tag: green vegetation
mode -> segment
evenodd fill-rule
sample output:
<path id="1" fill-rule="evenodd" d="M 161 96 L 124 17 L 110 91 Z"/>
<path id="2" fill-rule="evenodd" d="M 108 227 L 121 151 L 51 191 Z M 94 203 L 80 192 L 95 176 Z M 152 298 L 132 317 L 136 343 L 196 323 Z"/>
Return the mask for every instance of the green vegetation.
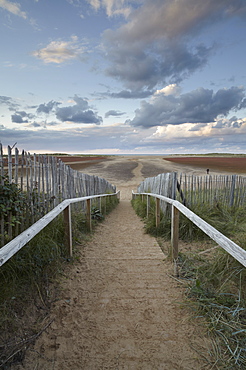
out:
<path id="1" fill-rule="evenodd" d="M 20 224 L 24 217 L 23 212 L 23 205 L 26 199 L 25 194 L 21 192 L 16 184 L 10 183 L 7 177 L 1 177 L 2 182 L 3 182 L 0 186 L 0 219 L 4 226 L 1 228 L 0 235 L 1 239 L 5 241 L 9 241 L 9 230 L 19 224 Z"/>
<path id="2" fill-rule="evenodd" d="M 210 239 L 184 216 L 180 214 L 179 238 L 192 246 L 199 241 L 199 251 L 193 247 L 191 251 L 180 252 L 178 260 L 179 278 L 187 282 L 187 304 L 194 310 L 196 316 L 203 317 L 208 326 L 208 333 L 212 340 L 213 346 L 212 350 L 214 359 L 213 368 L 224 369 L 237 369 L 246 367 L 246 269 L 225 251 L 221 248 L 209 248 L 207 253 L 199 253 L 201 241 L 206 249 Z M 217 204 L 211 205 L 204 204 L 191 210 L 232 240 L 246 250 L 246 208 L 238 208 L 221 207 Z M 161 214 L 161 221 L 159 227 L 155 228 L 155 200 L 151 199 L 148 219 L 146 218 L 147 202 L 145 197 L 139 196 L 131 202 L 137 214 L 144 220 L 146 231 L 156 236 L 161 240 L 170 240 L 170 231 L 171 225 L 169 208 L 165 215 Z"/>
<path id="3" fill-rule="evenodd" d="M 21 191 L 18 185 L 10 182 L 7 175 L 2 177 L 1 177 L 0 192 L 0 246 L 2 246 L 8 242 L 22 231 L 26 229 L 43 216 L 48 210 L 50 206 L 53 206 L 53 197 L 47 200 L 42 199 L 42 194 L 38 194 L 37 188 L 35 187 L 30 191 Z"/>
<path id="4" fill-rule="evenodd" d="M 87 229 L 85 212 L 75 204 L 72 207 L 73 248 L 74 258 L 69 258 L 64 242 L 64 229 L 63 214 L 57 217 L 43 230 L 7 262 L 0 269 L 0 368 L 6 369 L 10 368 L 13 363 L 22 361 L 26 350 L 29 346 L 51 322 L 49 316 L 49 311 L 52 304 L 58 298 L 59 290 L 59 282 L 66 272 L 71 263 L 75 263 L 82 253 L 85 243 L 88 239 L 89 235 Z M 99 209 L 99 201 L 93 200 L 91 214 L 92 220 L 92 224 L 95 228 L 97 223 L 103 219 L 105 214 L 109 213 L 118 203 L 117 197 L 107 197 L 101 199 L 101 209 Z M 17 191 L 19 195 L 18 190 L 13 187 L 13 191 Z"/>

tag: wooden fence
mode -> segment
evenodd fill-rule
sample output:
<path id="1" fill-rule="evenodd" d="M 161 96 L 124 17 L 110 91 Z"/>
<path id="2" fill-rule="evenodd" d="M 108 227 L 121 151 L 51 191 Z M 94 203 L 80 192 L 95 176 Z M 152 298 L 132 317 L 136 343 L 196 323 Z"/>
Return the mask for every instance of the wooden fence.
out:
<path id="1" fill-rule="evenodd" d="M 171 234 L 172 254 L 174 262 L 176 262 L 178 255 L 179 226 L 179 213 L 182 213 L 196 225 L 206 234 L 230 254 L 246 268 L 246 251 L 239 246 L 221 233 L 205 221 L 182 204 L 179 201 L 168 198 L 167 197 L 151 193 L 132 193 L 133 198 L 140 195 L 142 196 L 153 197 L 156 199 L 156 226 L 158 226 L 160 222 L 160 201 L 165 202 L 171 205 L 172 209 L 171 226 Z"/>
<path id="2" fill-rule="evenodd" d="M 116 192 L 118 193 L 105 194 L 83 197 L 76 198 L 72 199 L 67 199 L 62 202 L 48 213 L 27 229 L 0 249 L 0 267 L 6 262 L 23 247 L 32 239 L 43 229 L 56 217 L 62 212 L 64 213 L 65 239 L 65 243 L 67 246 L 68 251 L 68 255 L 71 257 L 73 253 L 72 244 L 72 232 L 71 209 L 71 205 L 76 204 L 82 202 L 86 202 L 86 206 L 87 210 L 86 214 L 87 224 L 90 231 L 91 229 L 91 208 L 92 200 L 111 197 L 112 196 L 119 198 L 121 192 Z"/>
<path id="3" fill-rule="evenodd" d="M 203 203 L 208 204 L 218 204 L 222 206 L 237 207 L 244 206 L 246 202 L 246 177 L 235 175 L 212 175 L 198 176 L 183 174 L 181 173 L 177 181 L 177 185 L 180 191 L 179 198 L 187 205 L 191 206 Z"/>
<path id="4" fill-rule="evenodd" d="M 237 207 L 246 205 L 246 177 L 235 175 L 214 175 L 198 176 L 183 174 L 178 175 L 178 174 L 174 172 L 172 173 L 167 173 L 159 174 L 158 176 L 145 179 L 138 187 L 138 192 L 149 192 L 165 196 L 172 199 L 178 199 L 185 205 L 192 207 L 193 205 L 206 204 L 218 204 L 222 206 Z M 167 205 L 161 205 L 162 210 L 165 211 Z"/>
<path id="5" fill-rule="evenodd" d="M 74 198 L 100 194 L 115 193 L 116 188 L 104 179 L 94 176 L 90 176 L 74 170 L 59 159 L 51 155 L 31 154 L 24 151 L 20 152 L 16 147 L 14 150 L 8 147 L 8 154 L 4 157 L 2 146 L 0 143 L 0 247 L 24 230 L 56 206 L 62 201 L 69 198 Z M 9 189 L 15 192 L 16 201 L 10 205 L 7 193 Z M 23 195 L 21 198 L 20 193 Z"/>
<path id="6" fill-rule="evenodd" d="M 168 198 L 174 199 L 176 198 L 177 178 L 177 173 L 173 172 L 171 173 L 162 173 L 155 177 L 146 178 L 138 187 L 137 191 L 139 192 L 137 193 L 148 193 L 146 192 L 162 195 Z M 163 213 L 165 213 L 167 209 L 167 202 L 161 202 L 160 206 Z"/>

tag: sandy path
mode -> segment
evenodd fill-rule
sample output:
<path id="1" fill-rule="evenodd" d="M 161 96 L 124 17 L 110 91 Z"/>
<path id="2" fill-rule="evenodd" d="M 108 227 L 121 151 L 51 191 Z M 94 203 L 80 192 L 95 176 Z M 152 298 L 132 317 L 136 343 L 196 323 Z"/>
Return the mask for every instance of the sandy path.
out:
<path id="1" fill-rule="evenodd" d="M 130 204 L 131 191 L 142 181 L 144 168 L 151 167 L 151 171 L 158 170 L 157 163 L 139 159 L 125 159 L 117 161 L 109 161 L 96 168 L 91 167 L 89 173 L 96 171 L 99 176 L 104 174 L 108 181 L 111 177 L 121 191 L 121 202 L 99 227 L 93 237 L 81 251 L 80 260 L 72 266 L 62 284 L 62 295 L 53 308 L 51 315 L 55 320 L 37 341 L 33 350 L 29 351 L 22 369 L 78 369 L 95 370 L 104 369 L 123 370 L 202 369 L 204 363 L 193 347 L 203 349 L 205 338 L 197 334 L 198 323 L 191 323 L 189 313 L 179 305 L 183 298 L 183 288 L 171 277 L 172 267 L 165 257 L 154 238 L 144 233 L 143 224 L 133 210 Z"/>

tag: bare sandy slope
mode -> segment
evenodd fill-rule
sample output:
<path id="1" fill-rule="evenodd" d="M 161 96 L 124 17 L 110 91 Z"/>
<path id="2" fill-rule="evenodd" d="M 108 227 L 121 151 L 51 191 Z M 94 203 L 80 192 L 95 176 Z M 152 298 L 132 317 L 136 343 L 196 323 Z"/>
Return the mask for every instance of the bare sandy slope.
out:
<path id="1" fill-rule="evenodd" d="M 29 350 L 23 366 L 19 366 L 18 369 L 41 369 L 45 370 L 58 369 L 84 369 L 89 370 L 114 369 L 125 370 L 204 369 L 207 364 L 202 355 L 207 355 L 207 341 L 198 321 L 191 318 L 190 312 L 181 304 L 184 299 L 184 286 L 172 277 L 173 267 L 162 252 L 154 238 L 144 233 L 142 221 L 137 217 L 130 204 L 131 193 L 145 177 L 156 175 L 161 172 L 177 170 L 171 163 L 155 158 L 114 157 L 116 158 L 87 167 L 85 172 L 103 177 L 116 185 L 121 192 L 121 202 L 113 212 L 97 228 L 96 232 L 85 247 L 80 247 L 80 259 L 71 266 L 62 282 L 62 293 L 51 312 L 52 323 L 37 341 L 34 348 Z"/>
<path id="2" fill-rule="evenodd" d="M 160 173 L 173 172 L 190 174 L 195 175 L 206 175 L 206 170 L 203 168 L 189 166 L 175 163 L 165 160 L 163 156 L 143 156 L 113 156 L 108 158 L 108 159 L 92 165 L 77 162 L 70 165 L 73 168 L 91 175 L 96 175 L 104 178 L 113 184 L 117 186 L 117 189 L 121 190 L 123 199 L 130 199 L 132 190 L 136 190 L 139 183 L 148 177 L 156 176 Z M 222 174 L 223 172 L 210 171 L 210 174 Z"/>

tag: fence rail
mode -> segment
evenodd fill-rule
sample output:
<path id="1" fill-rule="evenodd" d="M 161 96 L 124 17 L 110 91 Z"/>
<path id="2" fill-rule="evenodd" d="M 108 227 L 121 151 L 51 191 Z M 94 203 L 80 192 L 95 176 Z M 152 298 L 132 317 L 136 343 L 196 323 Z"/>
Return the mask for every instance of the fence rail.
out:
<path id="1" fill-rule="evenodd" d="M 91 228 L 91 200 L 105 197 L 109 197 L 113 196 L 119 198 L 121 192 L 117 192 L 112 194 L 103 194 L 91 196 L 83 197 L 79 198 L 67 199 L 62 202 L 52 210 L 23 232 L 0 249 L 0 267 L 6 262 L 23 247 L 35 236 L 43 229 L 56 217 L 62 212 L 64 212 L 65 234 L 65 242 L 67 246 L 68 250 L 69 256 L 72 256 L 72 239 L 71 216 L 71 204 L 82 202 L 86 202 L 87 208 L 87 223 L 90 230 Z"/>
<path id="2" fill-rule="evenodd" d="M 0 143 L 0 196 L 3 201 L 7 201 L 5 209 L 10 208 L 4 192 L 6 189 L 6 182 L 13 188 L 14 184 L 23 195 L 21 199 L 18 198 L 18 207 L 12 203 L 13 209 L 7 213 L 0 207 L 0 247 L 24 230 L 64 200 L 67 199 L 107 193 L 115 193 L 117 188 L 104 179 L 94 176 L 90 176 L 81 172 L 74 170 L 59 159 L 51 155 L 31 154 L 24 151 L 20 153 L 17 148 L 13 149 L 9 146 L 7 155 L 3 155 L 3 149 Z"/>
<path id="3" fill-rule="evenodd" d="M 156 226 L 158 226 L 160 219 L 160 201 L 164 201 L 172 206 L 171 231 L 171 238 L 172 252 L 174 261 L 176 261 L 178 257 L 178 242 L 179 220 L 179 212 L 181 212 L 205 233 L 239 262 L 246 268 L 246 251 L 217 230 L 193 212 L 178 201 L 168 198 L 164 196 L 152 193 L 138 193 L 132 192 L 133 199 L 138 195 L 150 197 L 154 197 L 156 200 Z"/>

